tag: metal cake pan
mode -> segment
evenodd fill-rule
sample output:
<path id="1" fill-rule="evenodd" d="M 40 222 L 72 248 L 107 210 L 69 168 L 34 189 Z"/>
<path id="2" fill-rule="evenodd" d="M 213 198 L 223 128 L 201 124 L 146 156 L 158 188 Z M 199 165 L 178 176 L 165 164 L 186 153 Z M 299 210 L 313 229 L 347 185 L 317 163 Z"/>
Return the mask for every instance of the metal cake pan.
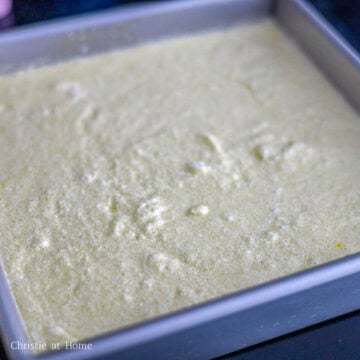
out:
<path id="1" fill-rule="evenodd" d="M 31 351 L 11 349 L 17 342 L 24 343 L 28 341 L 3 271 L 0 266 L 0 327 L 3 343 L 10 358 L 26 360 L 75 359 L 206 359 L 241 349 L 355 310 L 360 309 L 360 253 L 353 255 L 254 287 L 180 311 L 81 342 L 91 343 L 92 348 L 87 350 L 59 350 L 37 355 Z M 134 45 L 163 38 L 229 26 L 246 21 L 256 21 L 267 16 L 274 16 L 286 32 L 296 40 L 308 55 L 356 109 L 360 110 L 360 61 L 356 53 L 312 7 L 302 0 L 184 0 L 180 1 L 124 8 L 21 28 L 0 35 L 0 73 L 7 73 L 28 67 L 58 62 L 67 59 Z"/>

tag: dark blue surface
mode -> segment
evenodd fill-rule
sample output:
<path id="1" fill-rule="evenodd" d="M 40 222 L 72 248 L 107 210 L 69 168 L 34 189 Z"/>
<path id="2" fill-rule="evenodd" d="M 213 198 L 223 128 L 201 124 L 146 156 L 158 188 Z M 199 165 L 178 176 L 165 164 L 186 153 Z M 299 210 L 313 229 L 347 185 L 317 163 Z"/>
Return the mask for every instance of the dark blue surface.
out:
<path id="1" fill-rule="evenodd" d="M 82 13 L 127 4 L 139 2 L 153 2 L 153 0 L 74 0 L 38 0 L 34 1 L 24 0 L 13 0 L 14 6 L 15 21 L 17 25 L 25 24 L 48 19 Z M 157 0 L 160 1 L 172 1 L 170 0 Z"/>
<path id="2" fill-rule="evenodd" d="M 355 48 L 360 52 L 360 0 L 310 0 L 311 3 L 334 25 L 338 31 L 342 33 L 353 46 Z"/>
<path id="3" fill-rule="evenodd" d="M 324 323 L 250 348 L 227 356 L 221 359 L 262 360 L 301 360 L 305 359 L 344 360 L 360 360 L 360 311 Z M 136 2 L 136 0 L 52 0 L 14 0 L 14 14 L 3 23 L 5 27 L 20 25 L 52 18 L 80 13 Z M 334 26 L 345 36 L 352 45 L 360 51 L 360 0 L 308 0 L 313 3 Z M 0 359 L 6 359 L 4 352 L 0 345 Z"/>

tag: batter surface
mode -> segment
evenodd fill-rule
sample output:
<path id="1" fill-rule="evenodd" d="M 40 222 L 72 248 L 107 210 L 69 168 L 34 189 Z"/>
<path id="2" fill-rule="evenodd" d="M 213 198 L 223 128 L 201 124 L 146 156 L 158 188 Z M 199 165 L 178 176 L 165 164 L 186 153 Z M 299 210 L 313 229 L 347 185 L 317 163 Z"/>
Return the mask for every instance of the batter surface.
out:
<path id="1" fill-rule="evenodd" d="M 197 303 L 349 254 L 360 250 L 360 118 L 291 42 L 271 21 L 258 24 L 168 41 L 0 77 L 0 255 L 31 341 L 48 343 L 82 339 Z"/>

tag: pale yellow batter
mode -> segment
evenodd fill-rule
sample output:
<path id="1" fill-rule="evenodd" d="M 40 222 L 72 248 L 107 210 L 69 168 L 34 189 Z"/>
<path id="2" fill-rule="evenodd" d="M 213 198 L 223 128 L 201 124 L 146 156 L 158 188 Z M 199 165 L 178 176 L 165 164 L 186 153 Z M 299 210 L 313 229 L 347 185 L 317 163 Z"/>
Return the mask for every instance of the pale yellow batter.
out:
<path id="1" fill-rule="evenodd" d="M 31 341 L 47 343 L 85 338 L 197 303 L 352 253 L 360 250 L 360 118 L 323 77 L 273 23 L 266 22 L 225 31 L 183 38 L 0 77 L 0 244 L 1 258 Z"/>

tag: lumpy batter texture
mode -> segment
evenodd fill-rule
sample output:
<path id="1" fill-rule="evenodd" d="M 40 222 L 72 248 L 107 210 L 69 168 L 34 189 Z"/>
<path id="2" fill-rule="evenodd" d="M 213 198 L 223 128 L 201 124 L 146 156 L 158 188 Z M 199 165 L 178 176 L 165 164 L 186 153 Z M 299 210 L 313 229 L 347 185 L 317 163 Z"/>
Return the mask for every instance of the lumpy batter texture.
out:
<path id="1" fill-rule="evenodd" d="M 1 259 L 31 341 L 52 343 L 81 339 L 188 306 L 352 253 L 360 250 L 360 118 L 323 77 L 272 22 L 263 23 L 168 41 L 0 77 L 0 243 Z"/>

